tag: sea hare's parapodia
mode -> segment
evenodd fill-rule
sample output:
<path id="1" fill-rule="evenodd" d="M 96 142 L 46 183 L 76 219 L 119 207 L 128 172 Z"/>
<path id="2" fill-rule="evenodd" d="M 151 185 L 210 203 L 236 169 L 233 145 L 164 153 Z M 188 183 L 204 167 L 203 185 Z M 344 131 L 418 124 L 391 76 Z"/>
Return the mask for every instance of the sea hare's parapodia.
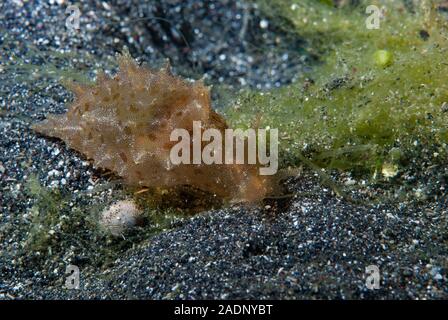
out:
<path id="1" fill-rule="evenodd" d="M 193 132 L 193 121 L 201 121 L 202 129 L 213 128 L 223 131 L 228 127 L 224 118 L 211 109 L 209 89 L 200 81 L 191 83 L 172 75 L 167 67 L 157 71 L 138 65 L 127 53 L 118 57 L 119 71 L 113 78 L 101 73 L 94 85 L 69 84 L 69 89 L 75 93 L 75 100 L 69 107 L 67 113 L 60 115 L 51 115 L 44 121 L 32 127 L 37 131 L 45 135 L 60 138 L 69 146 L 93 160 L 94 166 L 109 169 L 125 179 L 126 183 L 137 186 L 158 187 L 172 187 L 187 185 L 215 194 L 222 199 L 239 200 L 252 202 L 262 199 L 269 190 L 267 177 L 259 176 L 258 165 L 216 164 L 208 165 L 204 164 L 174 165 L 170 162 L 170 150 L 176 143 L 169 140 L 172 129 L 181 128 Z"/>

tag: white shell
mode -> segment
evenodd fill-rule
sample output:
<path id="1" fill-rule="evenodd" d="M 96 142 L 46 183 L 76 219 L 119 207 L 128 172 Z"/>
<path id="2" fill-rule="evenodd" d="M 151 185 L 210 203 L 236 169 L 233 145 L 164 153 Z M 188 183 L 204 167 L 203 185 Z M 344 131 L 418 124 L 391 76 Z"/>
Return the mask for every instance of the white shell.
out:
<path id="1" fill-rule="evenodd" d="M 114 236 L 122 236 L 127 230 L 131 229 L 137 225 L 141 212 L 133 201 L 129 200 L 122 200 L 124 201 L 119 201 L 109 207 L 102 212 L 100 220 L 100 225 Z"/>

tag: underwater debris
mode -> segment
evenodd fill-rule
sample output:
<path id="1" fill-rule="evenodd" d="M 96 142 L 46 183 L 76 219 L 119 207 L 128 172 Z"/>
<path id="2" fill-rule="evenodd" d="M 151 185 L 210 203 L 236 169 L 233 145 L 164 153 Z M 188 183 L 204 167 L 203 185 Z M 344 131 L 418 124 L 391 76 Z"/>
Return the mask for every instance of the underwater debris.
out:
<path id="1" fill-rule="evenodd" d="M 270 190 L 269 177 L 258 176 L 258 164 L 173 164 L 170 159 L 170 151 L 177 143 L 170 140 L 170 135 L 174 129 L 183 129 L 192 134 L 194 121 L 201 121 L 203 131 L 212 128 L 222 133 L 228 128 L 225 119 L 211 108 L 210 91 L 201 80 L 191 83 L 172 75 L 168 65 L 158 71 L 139 66 L 127 52 L 118 56 L 119 72 L 112 78 L 101 72 L 95 85 L 66 84 L 76 97 L 68 112 L 62 115 L 51 115 L 43 122 L 33 126 L 33 129 L 45 135 L 60 138 L 69 146 L 92 159 L 94 166 L 109 169 L 125 179 L 128 184 L 133 186 L 171 188 L 186 185 L 208 192 L 222 199 L 235 201 L 256 202 L 262 199 Z M 203 143 L 200 150 L 205 148 Z"/>

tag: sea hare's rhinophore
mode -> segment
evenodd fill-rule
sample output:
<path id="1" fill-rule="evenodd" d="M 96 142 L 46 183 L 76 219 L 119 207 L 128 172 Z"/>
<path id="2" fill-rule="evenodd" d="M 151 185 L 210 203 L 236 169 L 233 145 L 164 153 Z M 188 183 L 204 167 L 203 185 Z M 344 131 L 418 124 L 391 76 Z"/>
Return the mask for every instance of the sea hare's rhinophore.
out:
<path id="1" fill-rule="evenodd" d="M 191 133 L 193 129 L 193 121 L 201 121 L 202 129 L 215 128 L 223 133 L 227 126 L 225 119 L 211 109 L 209 89 L 200 81 L 191 83 L 172 75 L 167 67 L 157 71 L 139 66 L 127 53 L 118 57 L 119 71 L 112 79 L 103 73 L 99 74 L 96 84 L 90 86 L 71 83 L 68 87 L 77 96 L 66 113 L 61 115 L 51 115 L 44 121 L 32 127 L 37 131 L 45 135 L 60 138 L 69 146 L 93 160 L 94 166 L 108 169 L 118 174 L 130 185 L 167 188 L 182 185 L 189 185 L 215 194 L 223 199 L 238 200 L 252 202 L 260 200 L 269 192 L 269 184 L 266 177 L 258 176 L 258 165 L 188 164 L 173 165 L 170 161 L 170 150 L 177 142 L 170 141 L 171 130 L 182 128 Z"/>

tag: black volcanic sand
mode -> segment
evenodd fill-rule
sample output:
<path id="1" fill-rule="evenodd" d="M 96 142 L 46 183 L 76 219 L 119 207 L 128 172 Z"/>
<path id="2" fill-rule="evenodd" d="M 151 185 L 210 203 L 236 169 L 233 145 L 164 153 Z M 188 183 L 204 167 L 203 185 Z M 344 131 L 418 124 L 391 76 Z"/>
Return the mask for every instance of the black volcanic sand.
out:
<path id="1" fill-rule="evenodd" d="M 380 186 L 371 185 L 338 176 L 338 183 L 353 189 L 350 195 L 362 201 L 355 202 L 339 198 L 312 172 L 306 170 L 284 184 L 295 197 L 268 202 L 259 208 L 237 205 L 174 219 L 161 230 L 150 235 L 114 239 L 95 231 L 91 224 L 92 212 L 97 212 L 115 200 L 126 196 L 126 190 L 116 178 L 94 169 L 86 159 L 57 140 L 44 138 L 30 130 L 30 125 L 44 118 L 47 113 L 62 113 L 73 96 L 60 85 L 58 75 L 71 76 L 82 74 L 92 78 L 99 67 L 113 72 L 114 65 L 110 57 L 126 45 L 132 54 L 150 65 L 160 66 L 166 58 L 170 59 L 175 73 L 196 79 L 204 76 L 207 83 L 234 90 L 246 87 L 265 89 L 288 83 L 310 65 L 301 41 L 291 39 L 263 17 L 256 8 L 233 1 L 162 1 L 157 4 L 142 4 L 138 1 L 81 1 L 81 30 L 68 33 L 65 26 L 66 4 L 55 1 L 9 2 L 0 4 L 1 56 L 0 63 L 0 299 L 129 298 L 181 299 L 320 298 L 408 298 L 431 299 L 448 298 L 447 276 L 448 264 L 447 203 L 444 193 L 446 186 L 446 170 L 421 169 L 412 179 L 417 188 L 409 191 L 418 201 L 390 201 Z M 77 265 L 81 272 L 81 290 L 64 289 L 65 269 L 68 264 Z M 365 269 L 370 265 L 378 265 L 381 275 L 380 290 L 368 290 Z M 39 197 L 29 191 L 33 179 L 52 192 L 52 198 Z M 28 246 L 33 234 L 45 235 L 50 245 L 37 250 Z M 57 215 L 46 229 L 39 230 L 36 217 L 44 217 Z M 214 92 L 218 106 L 224 99 L 218 92 Z M 379 201 L 367 201 L 373 193 Z"/>

